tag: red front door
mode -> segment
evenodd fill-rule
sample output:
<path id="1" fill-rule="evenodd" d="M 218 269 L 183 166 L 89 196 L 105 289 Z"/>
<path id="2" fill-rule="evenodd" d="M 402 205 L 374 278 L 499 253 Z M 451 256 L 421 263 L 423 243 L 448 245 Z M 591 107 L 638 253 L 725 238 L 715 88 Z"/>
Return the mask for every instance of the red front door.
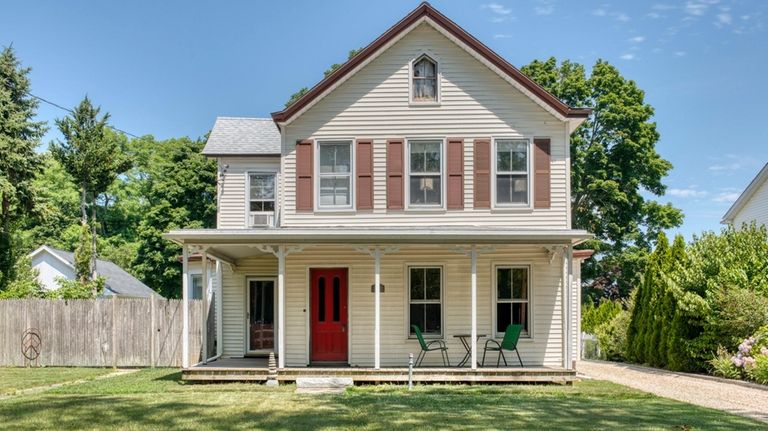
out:
<path id="1" fill-rule="evenodd" d="M 347 269 L 312 269 L 310 273 L 311 323 L 311 361 L 347 361 L 348 352 L 347 333 Z"/>

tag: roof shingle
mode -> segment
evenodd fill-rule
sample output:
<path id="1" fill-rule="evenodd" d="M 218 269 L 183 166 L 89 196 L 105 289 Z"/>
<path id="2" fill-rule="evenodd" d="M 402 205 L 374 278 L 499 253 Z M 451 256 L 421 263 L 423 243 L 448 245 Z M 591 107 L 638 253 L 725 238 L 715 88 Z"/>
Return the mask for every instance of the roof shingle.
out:
<path id="1" fill-rule="evenodd" d="M 218 117 L 202 153 L 209 156 L 232 155 L 279 155 L 281 151 L 281 139 L 280 132 L 272 119 L 235 117 Z"/>

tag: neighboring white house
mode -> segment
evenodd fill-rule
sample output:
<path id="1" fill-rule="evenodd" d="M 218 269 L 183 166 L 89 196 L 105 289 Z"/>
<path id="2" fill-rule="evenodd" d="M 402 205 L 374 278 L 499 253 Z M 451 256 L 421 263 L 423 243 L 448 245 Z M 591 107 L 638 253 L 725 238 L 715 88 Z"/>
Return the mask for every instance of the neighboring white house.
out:
<path id="1" fill-rule="evenodd" d="M 569 134 L 591 114 L 589 109 L 568 107 L 426 2 L 422 4 L 287 108 L 269 118 L 218 118 L 202 153 L 217 160 L 219 174 L 217 228 L 173 230 L 165 237 L 183 246 L 185 298 L 190 298 L 192 253 L 217 260 L 221 313 L 215 313 L 222 333 L 216 356 L 231 358 L 276 353 L 279 369 L 333 364 L 373 368 L 406 366 L 409 353 L 420 351 L 414 325 L 429 339 L 445 342 L 452 365 L 462 360 L 475 371 L 487 339 L 500 340 L 509 324 L 523 327 L 518 350 L 526 367 L 552 367 L 572 371 L 579 352 L 580 262 L 591 254 L 572 247 L 592 237 L 587 231 L 571 229 Z M 441 354 L 431 354 L 424 364 L 442 365 Z"/>
<path id="2" fill-rule="evenodd" d="M 736 227 L 740 227 L 745 223 L 755 222 L 759 225 L 764 225 L 768 226 L 768 163 L 765 165 L 729 209 L 724 216 L 721 222 L 725 224 L 730 224 Z"/>
<path id="3" fill-rule="evenodd" d="M 31 261 L 32 267 L 39 272 L 38 279 L 45 289 L 54 290 L 59 288 L 57 278 L 74 279 L 76 275 L 74 253 L 43 245 L 28 255 Z M 157 293 L 117 265 L 109 261 L 97 259 L 95 271 L 106 279 L 105 288 L 103 296 L 136 297 L 149 297 Z"/>

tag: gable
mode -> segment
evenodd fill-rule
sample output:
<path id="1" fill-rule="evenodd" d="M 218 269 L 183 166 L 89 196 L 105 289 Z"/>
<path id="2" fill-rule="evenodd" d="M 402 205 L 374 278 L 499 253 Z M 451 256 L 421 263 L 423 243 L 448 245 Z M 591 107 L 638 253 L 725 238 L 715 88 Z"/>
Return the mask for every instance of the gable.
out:
<path id="1" fill-rule="evenodd" d="M 339 85 L 388 49 L 415 28 L 426 22 L 452 40 L 523 93 L 562 121 L 572 120 L 574 128 L 588 116 L 591 110 L 586 108 L 571 108 L 560 101 L 526 76 L 497 54 L 425 2 L 365 48 L 358 54 L 307 92 L 304 96 L 287 108 L 272 114 L 273 120 L 282 126 L 287 125 L 296 117 L 301 115 L 315 103 L 325 97 Z"/>
<path id="2" fill-rule="evenodd" d="M 457 133 L 461 136 L 474 133 L 482 135 L 497 134 L 525 136 L 544 133 L 548 127 L 556 137 L 563 134 L 563 124 L 550 112 L 479 61 L 427 23 L 422 23 L 396 43 L 295 119 L 285 130 L 290 130 L 285 145 L 292 146 L 294 135 L 299 139 L 311 136 L 322 137 L 360 136 L 375 137 L 380 135 L 405 133 L 413 135 L 436 133 L 440 135 Z M 441 98 L 440 105 L 418 106 L 411 103 L 409 86 L 410 70 L 409 63 L 425 53 L 438 62 Z"/>

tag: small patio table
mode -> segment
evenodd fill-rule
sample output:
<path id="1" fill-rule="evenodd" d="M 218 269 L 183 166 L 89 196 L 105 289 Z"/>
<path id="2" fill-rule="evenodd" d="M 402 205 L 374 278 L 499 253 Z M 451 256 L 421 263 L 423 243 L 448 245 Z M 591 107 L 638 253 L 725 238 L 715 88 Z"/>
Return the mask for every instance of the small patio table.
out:
<path id="1" fill-rule="evenodd" d="M 471 345 L 470 347 L 471 334 L 467 333 L 462 333 L 458 334 L 454 334 L 453 337 L 459 339 L 466 351 L 466 353 L 462 360 L 459 362 L 458 366 L 461 367 L 467 364 L 471 359 Z M 478 342 L 481 338 L 487 337 L 487 334 L 477 334 L 477 338 Z M 478 367 L 480 364 L 478 361 Z"/>

